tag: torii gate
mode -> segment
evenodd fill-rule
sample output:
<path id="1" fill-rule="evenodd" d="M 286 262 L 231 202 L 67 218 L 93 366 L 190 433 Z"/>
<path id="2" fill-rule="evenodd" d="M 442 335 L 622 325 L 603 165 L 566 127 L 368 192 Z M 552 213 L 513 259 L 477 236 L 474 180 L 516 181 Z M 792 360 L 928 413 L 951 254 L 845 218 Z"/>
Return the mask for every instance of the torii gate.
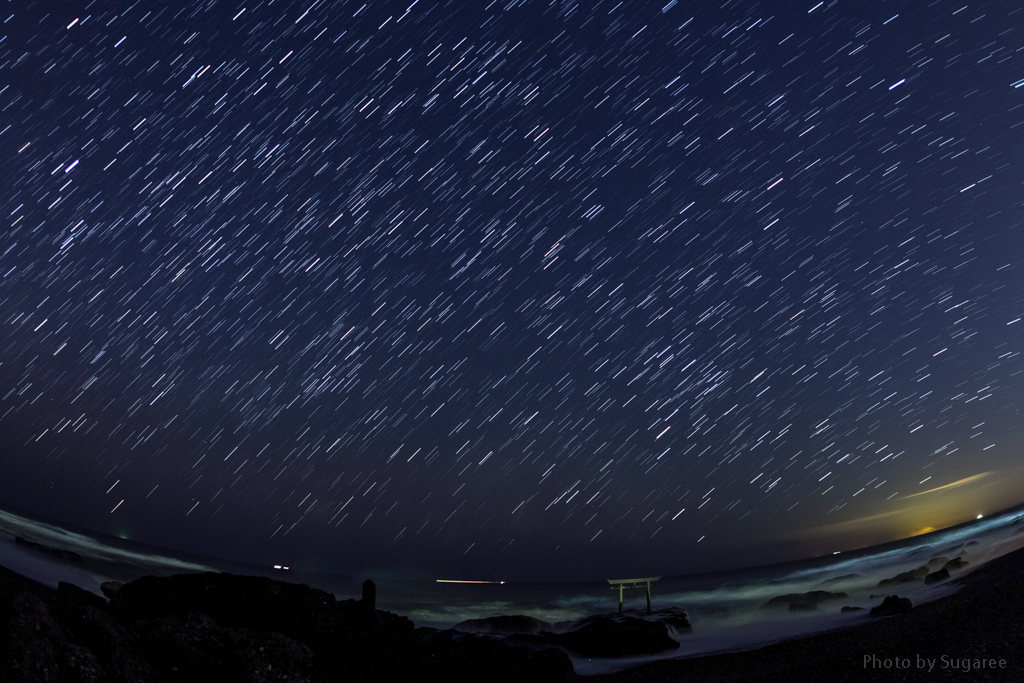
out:
<path id="1" fill-rule="evenodd" d="M 612 590 L 618 590 L 619 594 L 619 600 L 618 611 L 621 615 L 623 607 L 623 588 L 635 588 L 646 587 L 647 609 L 647 613 L 651 614 L 651 605 L 650 601 L 651 589 L 651 584 L 659 580 L 662 577 L 648 577 L 646 578 L 612 580 L 608 580 Z"/>

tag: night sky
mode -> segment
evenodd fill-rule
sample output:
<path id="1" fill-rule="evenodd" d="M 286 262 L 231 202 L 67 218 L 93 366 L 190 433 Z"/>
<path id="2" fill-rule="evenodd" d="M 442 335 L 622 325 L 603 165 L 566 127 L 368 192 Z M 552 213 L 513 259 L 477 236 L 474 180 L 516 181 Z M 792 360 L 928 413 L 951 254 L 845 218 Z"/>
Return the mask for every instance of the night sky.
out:
<path id="1" fill-rule="evenodd" d="M 829 554 L 967 521 L 1021 501 L 1024 482 L 1021 243 L 1024 190 L 1024 12 L 1017 2 L 723 2 L 471 2 L 330 0 L 160 3 L 98 0 L 90 3 L 5 2 L 0 49 L 0 191 L 4 216 L 0 262 L 0 504 L 165 548 L 262 563 L 290 563 L 342 572 L 388 567 L 440 578 L 533 579 L 668 575 Z"/>

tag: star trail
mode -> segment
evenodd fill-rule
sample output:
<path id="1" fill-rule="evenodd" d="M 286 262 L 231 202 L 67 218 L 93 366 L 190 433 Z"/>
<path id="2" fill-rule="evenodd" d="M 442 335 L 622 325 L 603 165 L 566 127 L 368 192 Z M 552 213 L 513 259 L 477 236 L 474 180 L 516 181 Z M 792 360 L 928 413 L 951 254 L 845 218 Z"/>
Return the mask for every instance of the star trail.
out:
<path id="1" fill-rule="evenodd" d="M 341 571 L 372 565 L 462 571 L 462 578 L 589 577 L 633 569 L 669 574 L 831 553 L 970 520 L 1019 501 L 1024 311 L 1020 274 L 1024 141 L 1024 11 L 1011 2 L 723 3 L 498 0 L 480 3 L 288 1 L 155 3 L 7 3 L 0 42 L 0 152 L 5 222 L 0 254 L 0 501 L 71 523 L 165 547 L 270 563 L 318 562 Z"/>

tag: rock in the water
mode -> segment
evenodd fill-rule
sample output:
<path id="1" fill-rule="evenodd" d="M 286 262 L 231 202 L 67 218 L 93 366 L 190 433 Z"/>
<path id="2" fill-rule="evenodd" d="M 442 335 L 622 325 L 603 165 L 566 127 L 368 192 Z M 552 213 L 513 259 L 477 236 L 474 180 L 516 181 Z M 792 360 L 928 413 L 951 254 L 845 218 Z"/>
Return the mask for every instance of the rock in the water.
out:
<path id="1" fill-rule="evenodd" d="M 950 570 L 958 570 L 966 567 L 970 564 L 961 557 L 956 557 L 949 561 L 944 565 L 943 569 Z"/>
<path id="2" fill-rule="evenodd" d="M 775 608 L 788 607 L 789 611 L 807 611 L 816 610 L 819 603 L 848 597 L 845 592 L 812 591 L 805 593 L 795 593 L 774 597 L 761 607 L 766 608 Z"/>
<path id="3" fill-rule="evenodd" d="M 891 595 L 884 598 L 883 602 L 879 605 L 871 609 L 870 616 L 889 616 L 903 614 L 910 612 L 913 606 L 910 598 L 902 598 L 896 595 Z"/>
<path id="4" fill-rule="evenodd" d="M 841 608 L 841 612 L 845 613 L 848 612 L 861 611 L 865 608 L 857 606 L 844 606 Z"/>
<path id="5" fill-rule="evenodd" d="M 649 620 L 653 620 L 661 622 L 678 631 L 686 631 L 691 629 L 691 624 L 688 618 L 687 612 L 681 608 L 673 606 L 666 608 L 656 610 L 650 615 Z"/>
<path id="6" fill-rule="evenodd" d="M 578 656 L 607 658 L 660 653 L 672 649 L 678 649 L 679 643 L 670 637 L 666 624 L 631 616 L 620 617 L 599 616 L 590 618 L 577 630 L 559 634 L 544 632 L 535 636 L 519 636 L 520 639 L 529 639 L 538 644 L 559 646 Z"/>
<path id="7" fill-rule="evenodd" d="M 35 542 L 20 536 L 15 536 L 15 545 L 49 554 L 61 559 L 78 563 L 82 562 L 82 556 L 76 552 L 53 548 L 49 548 L 43 544 Z"/>
<path id="8" fill-rule="evenodd" d="M 506 641 L 531 647 L 556 646 L 578 656 L 607 658 L 651 654 L 679 648 L 676 637 L 690 630 L 691 626 L 686 611 L 678 607 L 667 607 L 647 614 L 645 610 L 627 610 L 622 614 L 590 616 L 574 622 L 561 622 L 552 626 L 560 632 L 553 633 L 546 630 L 533 634 L 521 633 L 508 636 Z"/>
<path id="9" fill-rule="evenodd" d="M 943 568 L 927 575 L 924 580 L 925 585 L 932 585 L 949 579 L 950 577 L 949 571 L 945 568 Z"/>
<path id="10" fill-rule="evenodd" d="M 45 549 L 43 545 L 20 536 L 15 536 L 15 544 L 18 546 L 33 549 L 40 550 Z"/>
<path id="11" fill-rule="evenodd" d="M 879 581 L 878 586 L 880 587 L 894 585 L 899 585 L 916 582 L 922 580 L 930 571 L 928 565 L 924 565 L 914 570 L 900 573 L 894 577 Z"/>
<path id="12" fill-rule="evenodd" d="M 453 629 L 457 631 L 493 635 L 530 634 L 535 634 L 551 628 L 550 622 L 543 621 L 535 618 L 523 615 L 499 615 L 480 619 L 466 620 L 455 625 Z"/>
<path id="13" fill-rule="evenodd" d="M 848 582 L 863 578 L 861 574 L 852 573 L 826 579 L 820 583 L 823 585 L 828 585 L 836 583 L 841 583 Z"/>
<path id="14" fill-rule="evenodd" d="M 50 554 L 60 559 L 78 563 L 82 563 L 82 556 L 76 552 L 53 548 L 49 549 Z"/>

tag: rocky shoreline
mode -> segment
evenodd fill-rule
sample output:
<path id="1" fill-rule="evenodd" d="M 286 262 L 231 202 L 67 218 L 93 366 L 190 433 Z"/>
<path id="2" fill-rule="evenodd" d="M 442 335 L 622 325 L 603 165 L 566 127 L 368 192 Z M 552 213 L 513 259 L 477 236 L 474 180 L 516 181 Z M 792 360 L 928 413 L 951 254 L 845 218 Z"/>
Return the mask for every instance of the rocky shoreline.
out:
<path id="1" fill-rule="evenodd" d="M 567 681 L 575 679 L 570 658 L 560 650 L 510 646 L 485 636 L 415 627 L 409 619 L 380 609 L 367 600 L 337 600 L 332 594 L 305 586 L 258 577 L 211 573 L 142 578 L 127 584 L 103 584 L 109 601 L 63 581 L 55 591 L 0 567 L 0 683 L 84 682 L 143 683 L 215 681 L 223 683 L 374 681 Z"/>
<path id="2" fill-rule="evenodd" d="M 841 683 L 849 681 L 907 681 L 1014 682 L 1024 681 L 1024 548 L 995 559 L 970 574 L 952 580 L 961 587 L 957 593 L 915 607 L 886 597 L 887 609 L 862 617 L 862 623 L 835 631 L 813 635 L 750 650 L 654 662 L 620 672 L 586 677 L 590 683 L 667 683 L 689 681 L 705 683 L 736 683 L 748 681 L 760 683 Z"/>
<path id="3" fill-rule="evenodd" d="M 659 661 L 611 674 L 577 676 L 567 653 L 583 657 L 609 657 L 652 653 L 675 648 L 691 626 L 683 609 L 591 616 L 572 624 L 551 625 L 528 617 L 510 616 L 465 622 L 449 630 L 418 628 L 407 618 L 376 608 L 373 586 L 365 587 L 362 600 L 339 600 L 325 591 L 265 578 L 211 573 L 142 578 L 127 584 L 103 584 L 109 601 L 65 582 L 54 590 L 0 567 L 0 683 L 107 681 L 112 683 L 206 681 L 258 683 L 399 680 L 422 681 L 591 681 L 595 683 L 786 681 L 1024 681 L 1024 549 L 998 559 L 957 580 L 959 593 L 916 607 L 892 595 L 854 626 L 745 651 Z M 820 591 L 782 596 L 765 606 L 804 610 L 844 595 Z"/>

